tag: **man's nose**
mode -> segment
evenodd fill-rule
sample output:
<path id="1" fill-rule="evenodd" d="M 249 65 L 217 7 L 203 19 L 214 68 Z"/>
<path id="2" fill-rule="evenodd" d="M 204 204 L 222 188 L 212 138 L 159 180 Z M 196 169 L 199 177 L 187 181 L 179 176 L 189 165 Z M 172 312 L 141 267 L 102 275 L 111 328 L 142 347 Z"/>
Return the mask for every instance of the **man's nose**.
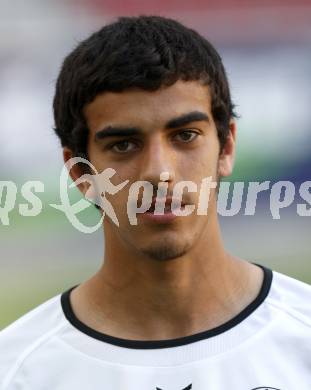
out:
<path id="1" fill-rule="evenodd" d="M 175 178 L 175 169 L 176 157 L 174 152 L 163 138 L 160 136 L 152 140 L 146 145 L 141 163 L 140 176 L 140 180 L 146 181 L 150 182 L 153 186 L 157 187 L 159 181 L 174 182 Z M 164 172 L 168 173 L 163 175 L 164 179 L 160 179 L 160 175 L 164 173 Z"/>

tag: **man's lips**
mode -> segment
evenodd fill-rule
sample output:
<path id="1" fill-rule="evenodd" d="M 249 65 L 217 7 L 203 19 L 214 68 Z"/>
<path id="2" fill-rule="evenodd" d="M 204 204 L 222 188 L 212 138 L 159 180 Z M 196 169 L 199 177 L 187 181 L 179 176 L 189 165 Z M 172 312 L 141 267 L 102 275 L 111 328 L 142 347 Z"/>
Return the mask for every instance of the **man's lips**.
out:
<path id="1" fill-rule="evenodd" d="M 157 198 L 153 197 L 151 205 L 147 204 L 144 209 L 150 208 L 140 214 L 143 219 L 152 223 L 159 224 L 169 224 L 174 221 L 177 217 L 176 210 L 183 210 L 185 206 L 185 203 L 181 201 L 176 198 L 169 197 L 165 198 Z M 157 210 L 155 210 L 156 202 L 159 207 Z"/>
<path id="2" fill-rule="evenodd" d="M 149 209 L 145 212 L 154 212 L 155 210 L 156 202 L 159 208 L 160 206 L 160 210 L 164 209 L 167 212 L 171 211 L 172 206 L 172 204 L 175 209 L 177 204 L 179 206 L 182 208 L 184 208 L 185 204 L 182 200 L 180 203 L 180 200 L 176 198 L 169 197 L 165 198 L 159 198 L 153 197 L 152 200 L 152 202 Z"/>

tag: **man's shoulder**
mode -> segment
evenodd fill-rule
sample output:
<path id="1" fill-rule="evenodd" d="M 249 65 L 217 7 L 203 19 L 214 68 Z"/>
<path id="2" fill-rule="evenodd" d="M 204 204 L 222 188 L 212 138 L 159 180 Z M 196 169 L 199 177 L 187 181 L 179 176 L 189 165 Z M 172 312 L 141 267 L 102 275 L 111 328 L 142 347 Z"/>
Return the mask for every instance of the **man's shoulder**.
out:
<path id="1" fill-rule="evenodd" d="M 273 279 L 272 290 L 267 300 L 272 305 L 303 324 L 311 327 L 311 285 L 294 278 L 275 271 L 273 273 Z"/>
<path id="2" fill-rule="evenodd" d="M 60 300 L 60 295 L 56 295 L 33 309 L 5 328 L 0 333 L 0 384 L 2 384 L 10 375 L 14 373 L 26 358 L 30 354 L 37 349 L 62 328 L 67 324 L 62 312 Z"/>

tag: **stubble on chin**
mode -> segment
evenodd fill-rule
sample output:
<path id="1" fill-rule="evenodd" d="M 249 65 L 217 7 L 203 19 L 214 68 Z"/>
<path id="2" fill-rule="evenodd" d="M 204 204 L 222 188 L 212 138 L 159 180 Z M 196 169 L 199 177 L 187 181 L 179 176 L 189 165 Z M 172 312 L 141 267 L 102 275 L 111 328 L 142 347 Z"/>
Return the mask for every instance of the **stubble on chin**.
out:
<path id="1" fill-rule="evenodd" d="M 151 259 L 157 261 L 166 261 L 175 259 L 180 257 L 187 253 L 190 248 L 189 242 L 182 244 L 174 242 L 167 240 L 162 240 L 159 242 L 141 250 L 143 254 L 147 256 Z"/>

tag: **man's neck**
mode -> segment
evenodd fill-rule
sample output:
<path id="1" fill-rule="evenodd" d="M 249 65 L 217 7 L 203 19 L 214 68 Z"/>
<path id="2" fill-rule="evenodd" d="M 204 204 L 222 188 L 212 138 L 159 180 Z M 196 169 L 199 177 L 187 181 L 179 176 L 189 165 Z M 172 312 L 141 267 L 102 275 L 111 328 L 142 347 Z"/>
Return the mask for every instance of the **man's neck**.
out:
<path id="1" fill-rule="evenodd" d="M 216 327 L 230 320 L 239 313 L 256 298 L 262 285 L 263 277 L 263 271 L 258 267 L 243 260 L 234 257 L 225 252 L 215 236 L 213 242 L 214 247 L 202 248 L 198 246 L 180 258 L 160 262 L 142 258 L 131 259 L 129 255 L 117 254 L 113 257 L 107 256 L 101 269 L 91 278 L 72 291 L 71 298 L 71 303 L 76 316 L 88 326 L 98 331 L 116 337 L 135 340 L 156 340 L 177 338 L 193 334 Z M 201 243 L 208 242 L 203 239 Z"/>

